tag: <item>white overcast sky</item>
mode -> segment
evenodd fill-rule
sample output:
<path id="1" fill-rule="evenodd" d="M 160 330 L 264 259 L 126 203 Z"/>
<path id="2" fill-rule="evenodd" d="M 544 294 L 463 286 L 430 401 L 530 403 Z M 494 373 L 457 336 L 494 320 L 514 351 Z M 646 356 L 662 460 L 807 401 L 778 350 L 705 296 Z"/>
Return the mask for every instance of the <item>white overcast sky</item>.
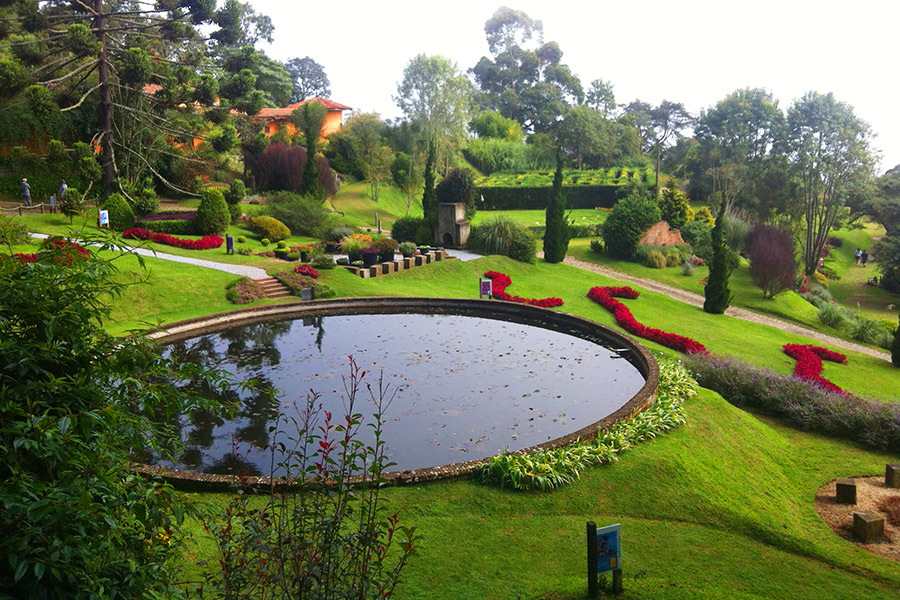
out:
<path id="1" fill-rule="evenodd" d="M 594 78 L 612 82 L 618 103 L 640 99 L 657 105 L 663 99 L 683 103 L 695 115 L 741 87 L 763 87 L 774 94 L 783 110 L 807 91 L 833 92 L 837 99 L 853 105 L 856 115 L 868 122 L 877 135 L 873 145 L 882 152 L 881 172 L 900 163 L 900 119 L 898 115 L 898 58 L 900 3 L 896 0 L 817 1 L 795 0 L 740 2 L 733 0 L 610 0 L 558 1 L 516 0 L 510 2 L 401 0 L 348 0 L 328 2 L 289 0 L 249 0 L 256 10 L 271 17 L 275 26 L 274 44 L 261 46 L 272 57 L 280 60 L 308 56 L 323 65 L 331 83 L 332 99 L 362 111 L 379 113 L 385 118 L 401 116 L 392 98 L 407 62 L 417 54 L 439 54 L 452 59 L 463 72 L 475 65 L 480 57 L 488 54 L 483 25 L 500 6 L 506 5 L 543 22 L 545 41 L 557 41 L 564 54 L 563 59 L 587 87 Z"/>

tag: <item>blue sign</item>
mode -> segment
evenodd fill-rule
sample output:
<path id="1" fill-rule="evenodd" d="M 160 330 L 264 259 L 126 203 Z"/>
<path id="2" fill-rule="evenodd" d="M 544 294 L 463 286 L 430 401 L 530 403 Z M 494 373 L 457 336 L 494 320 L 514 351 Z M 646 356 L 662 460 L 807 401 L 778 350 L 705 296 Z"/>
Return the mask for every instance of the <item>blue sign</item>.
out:
<path id="1" fill-rule="evenodd" d="M 99 226 L 109 226 L 109 219 L 108 210 L 99 210 Z"/>
<path id="2" fill-rule="evenodd" d="M 485 296 L 492 297 L 492 279 L 480 279 L 480 297 Z"/>
<path id="3" fill-rule="evenodd" d="M 613 570 L 621 570 L 621 539 L 620 524 L 616 524 L 609 526 L 597 529 L 596 539 L 597 549 L 597 573 L 601 573 Z"/>

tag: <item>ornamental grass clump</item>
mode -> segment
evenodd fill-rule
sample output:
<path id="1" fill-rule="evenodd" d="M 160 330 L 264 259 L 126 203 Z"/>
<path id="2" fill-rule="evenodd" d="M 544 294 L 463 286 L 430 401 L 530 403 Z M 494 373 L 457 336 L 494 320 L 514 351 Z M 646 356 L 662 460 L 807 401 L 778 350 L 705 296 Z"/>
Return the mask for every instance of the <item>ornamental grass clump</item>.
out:
<path id="1" fill-rule="evenodd" d="M 756 368 L 730 357 L 691 355 L 685 362 L 701 386 L 714 390 L 731 403 L 741 407 L 751 407 L 782 418 L 801 429 L 860 442 L 875 449 L 893 451 L 900 451 L 900 405 L 869 400 L 845 393 L 831 392 L 805 380 Z"/>
<path id="2" fill-rule="evenodd" d="M 660 362 L 660 380 L 656 402 L 650 407 L 627 421 L 618 423 L 601 433 L 593 440 L 580 440 L 562 448 L 521 453 L 503 452 L 484 463 L 476 473 L 480 482 L 518 490 L 535 490 L 548 491 L 577 480 L 584 469 L 592 465 L 607 464 L 618 460 L 618 455 L 628 450 L 638 443 L 651 439 L 685 422 L 684 402 L 697 394 L 697 385 L 680 361 L 666 360 Z"/>

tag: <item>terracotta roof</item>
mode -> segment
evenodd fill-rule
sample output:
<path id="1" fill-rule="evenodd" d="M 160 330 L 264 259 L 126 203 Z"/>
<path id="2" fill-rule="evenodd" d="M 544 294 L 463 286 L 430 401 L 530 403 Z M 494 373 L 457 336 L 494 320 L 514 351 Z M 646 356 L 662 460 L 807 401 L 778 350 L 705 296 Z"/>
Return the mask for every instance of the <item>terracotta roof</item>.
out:
<path id="1" fill-rule="evenodd" d="M 347 106 L 333 101 L 332 100 L 319 97 L 314 97 L 309 99 L 295 103 L 285 107 L 293 110 L 309 102 L 313 102 L 314 101 L 323 106 L 329 110 L 352 110 L 352 107 Z"/>

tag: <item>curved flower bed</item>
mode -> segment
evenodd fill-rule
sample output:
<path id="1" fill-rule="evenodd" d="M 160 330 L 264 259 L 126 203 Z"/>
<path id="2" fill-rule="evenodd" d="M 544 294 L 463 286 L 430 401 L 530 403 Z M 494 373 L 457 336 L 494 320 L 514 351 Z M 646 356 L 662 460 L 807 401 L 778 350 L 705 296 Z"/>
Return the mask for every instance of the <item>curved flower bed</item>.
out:
<path id="1" fill-rule="evenodd" d="M 46 252 L 52 253 L 53 260 L 56 264 L 64 266 L 72 264 L 75 260 L 84 260 L 90 257 L 89 252 L 79 244 L 60 237 L 54 237 L 48 239 L 45 243 L 43 249 Z M 13 253 L 12 258 L 20 262 L 31 263 L 36 263 L 39 259 L 39 253 Z"/>
<path id="2" fill-rule="evenodd" d="M 618 324 L 627 331 L 639 337 L 650 340 L 672 349 L 688 354 L 709 354 L 706 348 L 700 343 L 687 337 L 648 327 L 638 322 L 627 307 L 614 298 L 636 299 L 640 293 L 628 286 L 618 287 L 607 286 L 605 287 L 594 287 L 588 292 L 587 297 L 612 312 Z"/>
<path id="3" fill-rule="evenodd" d="M 790 344 L 785 344 L 782 349 L 786 354 L 797 361 L 793 375 L 798 378 L 816 383 L 821 387 L 829 391 L 843 393 L 847 393 L 838 386 L 820 375 L 823 369 L 822 359 L 839 363 L 846 364 L 847 360 L 845 355 L 822 348 L 810 345 Z"/>
<path id="4" fill-rule="evenodd" d="M 508 275 L 494 271 L 486 271 L 483 276 L 488 279 L 492 279 L 492 295 L 497 299 L 536 306 L 546 308 L 550 308 L 562 306 L 563 302 L 560 298 L 554 297 L 539 299 L 528 299 L 506 293 L 505 290 L 511 283 L 511 279 Z"/>
<path id="5" fill-rule="evenodd" d="M 189 240 L 177 238 L 171 235 L 163 233 L 155 233 L 139 228 L 133 228 L 127 230 L 122 233 L 123 238 L 132 239 L 148 240 L 154 242 L 184 249 L 201 250 L 211 249 L 220 247 L 224 241 L 222 237 L 215 235 L 208 235 L 198 240 Z"/>

